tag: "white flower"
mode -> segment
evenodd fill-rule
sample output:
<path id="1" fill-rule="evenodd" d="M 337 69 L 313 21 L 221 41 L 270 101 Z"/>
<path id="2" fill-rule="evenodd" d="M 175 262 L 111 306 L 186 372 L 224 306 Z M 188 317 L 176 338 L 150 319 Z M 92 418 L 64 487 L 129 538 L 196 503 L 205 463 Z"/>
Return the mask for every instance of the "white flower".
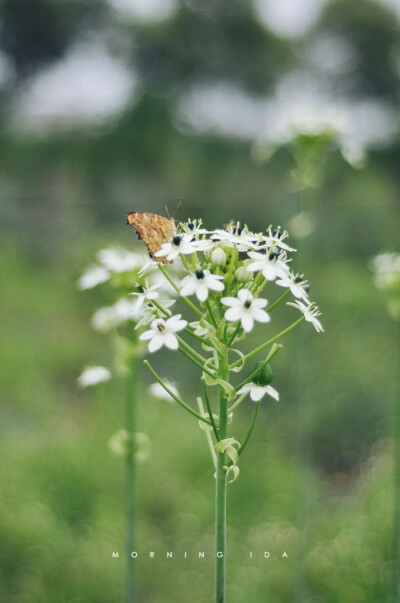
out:
<path id="1" fill-rule="evenodd" d="M 154 352 L 158 350 L 164 345 L 172 350 L 178 349 L 179 344 L 175 333 L 180 331 L 187 326 L 187 320 L 181 320 L 181 313 L 165 320 L 161 318 L 155 319 L 151 324 L 151 328 L 140 335 L 139 339 L 144 340 L 149 340 L 148 348 L 149 352 Z"/>
<path id="2" fill-rule="evenodd" d="M 156 382 L 149 386 L 149 390 L 152 396 L 156 398 L 166 400 L 170 402 L 174 402 L 174 398 L 162 387 L 160 383 Z M 172 383 L 166 379 L 163 379 L 163 381 L 168 388 L 175 396 L 179 397 L 179 392 L 176 386 Z"/>
<path id="3" fill-rule="evenodd" d="M 77 284 L 79 289 L 84 290 L 93 288 L 100 284 L 109 280 L 110 276 L 110 272 L 105 268 L 101 266 L 93 266 L 86 271 L 80 278 Z"/>
<path id="4" fill-rule="evenodd" d="M 220 292 L 224 290 L 224 284 L 220 281 L 224 278 L 222 276 L 211 274 L 209 270 L 204 270 L 199 269 L 195 274 L 191 274 L 187 276 L 182 280 L 180 294 L 183 296 L 189 296 L 195 294 L 199 301 L 203 302 L 208 298 L 209 290 Z"/>
<path id="5" fill-rule="evenodd" d="M 287 305 L 290 305 L 300 310 L 305 316 L 305 320 L 312 323 L 314 327 L 317 332 L 323 332 L 324 330 L 320 322 L 316 317 L 321 315 L 321 312 L 319 312 L 318 308 L 314 303 L 310 303 L 307 305 L 303 304 L 300 300 L 295 302 L 287 302 Z"/>
<path id="6" fill-rule="evenodd" d="M 176 259 L 181 254 L 185 255 L 194 253 L 199 250 L 201 250 L 200 245 L 201 241 L 196 241 L 192 234 L 190 233 L 181 235 L 177 234 L 168 242 L 164 243 L 159 251 L 155 253 L 155 257 L 166 257 L 167 260 L 172 261 Z"/>
<path id="7" fill-rule="evenodd" d="M 95 312 L 92 318 L 92 324 L 95 329 L 102 332 L 105 332 L 117 327 L 124 322 L 128 320 L 137 321 L 142 314 L 136 306 L 136 301 L 124 298 L 120 298 L 114 305 L 101 308 Z"/>
<path id="8" fill-rule="evenodd" d="M 247 266 L 247 271 L 251 272 L 262 271 L 263 277 L 269 281 L 273 281 L 278 277 L 285 277 L 289 269 L 285 261 L 280 259 L 280 256 L 274 253 L 268 254 L 257 252 L 249 252 L 248 256 L 254 261 Z"/>
<path id="9" fill-rule="evenodd" d="M 134 270 L 143 265 L 143 260 L 141 255 L 123 249 L 115 247 L 116 248 L 110 248 L 99 251 L 97 255 L 99 261 L 105 268 L 111 272 L 117 273 L 121 273 Z"/>
<path id="10" fill-rule="evenodd" d="M 276 280 L 276 284 L 280 286 L 290 288 L 291 293 L 297 298 L 303 299 L 307 304 L 309 303 L 308 294 L 310 288 L 307 281 L 302 279 L 299 275 L 294 275 L 293 273 L 289 273 L 288 275 L 278 280 Z"/>
<path id="11" fill-rule="evenodd" d="M 136 296 L 137 298 L 135 305 L 135 309 L 139 311 L 146 302 L 146 301 L 150 301 L 158 298 L 159 294 L 158 289 L 162 286 L 159 284 L 157 284 L 150 286 L 146 280 L 144 287 L 139 285 L 138 287 L 139 291 L 131 293 L 132 296 Z"/>
<path id="12" fill-rule="evenodd" d="M 157 269 L 157 262 L 155 262 L 151 257 L 147 257 L 142 260 L 142 266 L 138 273 L 139 276 L 141 277 Z"/>
<path id="13" fill-rule="evenodd" d="M 263 309 L 267 304 L 267 300 L 263 299 L 254 299 L 252 294 L 247 288 L 239 290 L 237 298 L 231 297 L 225 297 L 220 300 L 224 305 L 229 306 L 225 313 L 225 319 L 232 322 L 240 320 L 243 328 L 246 332 L 250 332 L 252 329 L 255 321 L 263 323 L 269 322 L 270 318 L 268 314 Z"/>
<path id="14" fill-rule="evenodd" d="M 141 310 L 140 314 L 140 318 L 137 323 L 135 329 L 137 329 L 147 325 L 153 321 L 153 320 L 159 316 L 160 312 L 158 308 L 152 304 Z M 159 300 L 158 305 L 162 306 L 164 310 L 169 309 L 174 303 L 175 305 L 175 300 L 168 299 L 170 300 Z"/>
<path id="15" fill-rule="evenodd" d="M 269 227 L 268 231 L 268 235 L 262 237 L 266 247 L 269 248 L 277 247 L 283 249 L 287 251 L 296 251 L 295 249 L 290 247 L 282 241 L 289 235 L 286 231 L 281 232 L 279 228 L 273 231 Z"/>
<path id="16" fill-rule="evenodd" d="M 231 223 L 225 229 L 218 229 L 214 231 L 211 238 L 215 243 L 220 241 L 229 245 L 235 245 L 239 251 L 246 251 L 249 249 L 258 247 L 258 236 L 253 234 L 245 227 L 242 229 L 238 223 Z"/>
<path id="17" fill-rule="evenodd" d="M 227 260 L 225 251 L 221 247 L 217 247 L 212 251 L 211 256 L 211 260 L 214 265 L 219 266 L 223 266 L 225 265 Z"/>
<path id="18" fill-rule="evenodd" d="M 251 382 L 244 385 L 237 393 L 242 394 L 250 391 L 250 398 L 256 402 L 261 400 L 266 393 L 273 398 L 278 401 L 279 399 L 279 393 L 270 385 L 265 386 L 257 384 L 253 382 Z"/>
<path id="19" fill-rule="evenodd" d="M 203 234 L 207 234 L 210 232 L 203 228 L 202 227 L 202 220 L 200 219 L 196 220 L 192 220 L 189 218 L 187 223 L 180 224 L 183 228 L 184 232 L 193 234 L 191 236 Z"/>
<path id="20" fill-rule="evenodd" d="M 109 381 L 111 377 L 111 373 L 107 368 L 100 366 L 93 366 L 91 367 L 86 367 L 78 378 L 77 381 L 78 385 L 82 388 L 95 385 L 99 383 Z"/>

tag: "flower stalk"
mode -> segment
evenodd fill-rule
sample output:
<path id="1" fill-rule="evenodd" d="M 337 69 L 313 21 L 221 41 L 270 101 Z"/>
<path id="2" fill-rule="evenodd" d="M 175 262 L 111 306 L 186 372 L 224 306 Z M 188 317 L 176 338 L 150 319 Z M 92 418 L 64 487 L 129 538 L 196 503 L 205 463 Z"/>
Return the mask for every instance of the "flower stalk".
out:
<path id="1" fill-rule="evenodd" d="M 287 252 L 295 251 L 284 242 L 287 232 L 269 227 L 266 233 L 251 233 L 246 226 L 232 222 L 224 229 L 208 231 L 201 227 L 201 221 L 192 221 L 179 225 L 172 237 L 164 242 L 155 254 L 155 264 L 158 258 L 165 258 L 171 263 L 154 265 L 179 297 L 198 317 L 197 322 L 190 322 L 179 314 L 173 315 L 169 308 L 176 300 L 162 301 L 158 298 L 159 290 L 150 281 L 137 297 L 142 301 L 148 300 L 147 311 L 152 319 L 142 324 L 151 324 L 138 338 L 148 343 L 148 352 L 155 352 L 163 347 L 181 352 L 200 372 L 202 395 L 196 397 L 198 411 L 184 401 L 156 372 L 146 359 L 144 363 L 149 372 L 167 394 L 196 419 L 204 430 L 215 469 L 215 603 L 226 603 L 226 566 L 227 486 L 239 477 L 238 463 L 253 434 L 260 411 L 262 398 L 266 394 L 279 401 L 279 392 L 270 385 L 273 377 L 270 363 L 282 346 L 278 341 L 304 321 L 311 322 L 317 332 L 321 332 L 318 307 L 307 299 L 306 282 L 290 271 Z M 280 305 L 291 293 L 295 299 L 293 306 L 302 313 L 297 320 L 275 335 L 266 337 L 262 331 L 269 328 L 271 310 Z M 229 425 L 233 414 L 248 396 L 256 404 L 252 420 L 241 442 L 230 431 Z M 257 324 L 262 343 L 246 353 L 233 347 L 242 341 Z M 247 362 L 268 349 L 266 358 L 258 362 L 238 384 L 236 374 L 245 368 Z M 270 306 L 262 294 L 276 285 L 286 288 Z M 181 336 L 183 332 L 194 337 L 190 346 Z M 170 264 L 179 257 L 181 261 L 178 268 Z M 195 295 L 200 304 L 200 308 L 190 300 Z"/>
<path id="2" fill-rule="evenodd" d="M 226 461 L 226 453 L 217 451 L 216 487 L 215 510 L 216 524 L 215 533 L 216 570 L 215 579 L 215 603 L 225 603 L 226 579 L 226 509 L 227 487 L 227 475 L 225 467 Z M 219 386 L 219 433 L 221 439 L 225 439 L 227 435 L 227 394 L 224 388 Z M 227 355 L 219 355 L 218 377 L 226 381 L 229 376 L 228 359 Z"/>

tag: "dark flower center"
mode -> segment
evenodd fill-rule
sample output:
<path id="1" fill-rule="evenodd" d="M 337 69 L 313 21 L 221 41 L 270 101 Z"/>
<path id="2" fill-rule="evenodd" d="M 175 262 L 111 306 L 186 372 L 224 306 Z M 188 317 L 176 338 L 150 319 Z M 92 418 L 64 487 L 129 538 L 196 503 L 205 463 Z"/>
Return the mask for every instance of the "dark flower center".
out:
<path id="1" fill-rule="evenodd" d="M 202 279 L 203 279 L 205 275 L 204 274 L 203 270 L 197 270 L 195 274 L 196 274 L 197 279 L 201 280 Z"/>
<path id="2" fill-rule="evenodd" d="M 251 300 L 247 300 L 244 302 L 244 306 L 247 310 L 248 309 L 251 307 Z"/>
<path id="3" fill-rule="evenodd" d="M 194 228 L 194 224 L 191 222 L 189 223 L 188 224 L 188 228 L 191 230 L 195 229 Z"/>
<path id="4" fill-rule="evenodd" d="M 174 245 L 179 246 L 181 242 L 181 237 L 178 235 L 177 235 L 173 237 L 173 241 Z"/>
<path id="5" fill-rule="evenodd" d="M 165 330 L 165 326 L 164 323 L 161 323 L 161 322 L 157 324 L 157 328 L 160 333 L 161 333 Z"/>

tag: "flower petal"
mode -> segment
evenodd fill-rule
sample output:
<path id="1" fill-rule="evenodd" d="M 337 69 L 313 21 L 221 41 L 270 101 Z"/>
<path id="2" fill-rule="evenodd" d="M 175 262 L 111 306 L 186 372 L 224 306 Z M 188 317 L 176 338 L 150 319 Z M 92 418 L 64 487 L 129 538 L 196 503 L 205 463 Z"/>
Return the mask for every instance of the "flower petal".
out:
<path id="1" fill-rule="evenodd" d="M 167 333 L 164 337 L 164 344 L 170 349 L 174 350 L 178 349 L 179 345 L 178 341 L 176 337 L 173 333 Z"/>
<path id="2" fill-rule="evenodd" d="M 243 328 L 246 332 L 250 332 L 253 328 L 254 324 L 254 319 L 252 313 L 248 312 L 246 312 L 242 314 L 241 319 L 241 323 Z"/>
<path id="3" fill-rule="evenodd" d="M 259 401 L 262 399 L 266 392 L 266 387 L 260 386 L 254 386 L 251 391 L 250 396 L 253 401 Z"/>
<path id="4" fill-rule="evenodd" d="M 242 307 L 240 306 L 234 306 L 225 311 L 225 315 L 224 315 L 226 320 L 231 321 L 237 321 L 241 319 L 243 312 Z"/>
<path id="5" fill-rule="evenodd" d="M 164 337 L 163 336 L 156 334 L 150 341 L 148 347 L 149 352 L 153 353 L 160 349 L 163 345 L 164 341 Z"/>

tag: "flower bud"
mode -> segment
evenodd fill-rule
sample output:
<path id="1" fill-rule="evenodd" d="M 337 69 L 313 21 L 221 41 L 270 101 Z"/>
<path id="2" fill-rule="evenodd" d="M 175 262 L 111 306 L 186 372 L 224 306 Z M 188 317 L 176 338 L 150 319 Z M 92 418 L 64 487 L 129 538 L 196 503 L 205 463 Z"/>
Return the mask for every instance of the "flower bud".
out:
<path id="1" fill-rule="evenodd" d="M 212 251 L 211 258 L 212 263 L 218 266 L 224 266 L 226 263 L 226 255 L 223 249 L 219 247 L 218 247 Z"/>
<path id="2" fill-rule="evenodd" d="M 259 369 L 257 373 L 254 377 L 252 381 L 258 385 L 267 386 L 272 382 L 273 378 L 273 373 L 270 365 L 260 361 L 255 365 L 254 370 Z"/>
<path id="3" fill-rule="evenodd" d="M 237 281 L 242 283 L 243 282 L 249 279 L 249 273 L 246 269 L 245 266 L 240 266 L 235 272 L 235 276 Z"/>

